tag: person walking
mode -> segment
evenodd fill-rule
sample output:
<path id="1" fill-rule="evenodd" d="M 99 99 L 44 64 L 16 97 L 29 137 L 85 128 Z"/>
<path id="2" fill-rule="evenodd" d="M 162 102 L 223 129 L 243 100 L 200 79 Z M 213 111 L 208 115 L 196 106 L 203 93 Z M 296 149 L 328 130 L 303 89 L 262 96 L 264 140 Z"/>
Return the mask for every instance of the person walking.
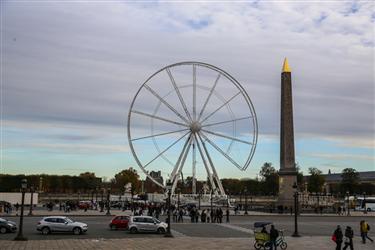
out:
<path id="1" fill-rule="evenodd" d="M 275 229 L 274 225 L 271 225 L 270 234 L 270 249 L 273 250 L 273 246 L 275 250 L 277 249 L 277 239 L 279 236 L 278 230 Z"/>
<path id="2" fill-rule="evenodd" d="M 362 239 L 362 243 L 365 244 L 366 244 L 366 238 L 370 240 L 372 242 L 374 242 L 373 239 L 371 239 L 368 235 L 368 231 L 370 230 L 370 226 L 368 224 L 365 220 L 362 220 L 360 223 L 360 231 Z"/>
<path id="3" fill-rule="evenodd" d="M 353 245 L 353 238 L 354 234 L 353 229 L 349 226 L 347 226 L 345 232 L 345 240 L 344 245 L 345 245 L 343 249 L 344 250 L 348 248 L 349 246 L 350 248 L 350 250 L 354 250 Z"/>
<path id="4" fill-rule="evenodd" d="M 341 250 L 341 247 L 343 239 L 343 234 L 340 226 L 339 224 L 334 232 L 335 241 L 336 245 L 336 250 Z"/>

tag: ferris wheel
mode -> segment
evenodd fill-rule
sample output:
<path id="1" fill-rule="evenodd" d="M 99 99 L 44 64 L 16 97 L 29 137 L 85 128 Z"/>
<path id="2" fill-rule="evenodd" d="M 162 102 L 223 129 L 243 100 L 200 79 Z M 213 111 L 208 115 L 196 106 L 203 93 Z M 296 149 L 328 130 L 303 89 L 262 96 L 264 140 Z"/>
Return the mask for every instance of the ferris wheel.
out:
<path id="1" fill-rule="evenodd" d="M 167 175 L 172 185 L 172 195 L 181 176 L 190 176 L 191 194 L 197 194 L 197 178 L 205 179 L 216 195 L 225 195 L 225 191 L 220 181 L 218 172 L 225 176 L 231 175 L 233 167 L 243 171 L 247 169 L 254 154 L 257 142 L 258 131 L 256 114 L 252 102 L 243 87 L 230 75 L 224 71 L 212 65 L 199 62 L 181 62 L 164 67 L 153 74 L 142 84 L 133 99 L 129 110 L 127 127 L 129 146 L 135 160 L 146 176 L 159 186 L 165 188 L 164 184 L 159 181 L 152 172 L 160 171 Z"/>

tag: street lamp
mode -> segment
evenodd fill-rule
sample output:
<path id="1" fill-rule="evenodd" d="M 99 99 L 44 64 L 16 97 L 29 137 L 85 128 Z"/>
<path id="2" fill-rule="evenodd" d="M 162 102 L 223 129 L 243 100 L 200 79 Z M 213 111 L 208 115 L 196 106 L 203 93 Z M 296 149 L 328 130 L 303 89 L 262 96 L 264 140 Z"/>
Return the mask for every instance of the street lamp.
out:
<path id="1" fill-rule="evenodd" d="M 171 222 L 170 224 L 171 216 L 171 193 L 172 185 L 169 179 L 166 186 L 168 197 L 167 203 L 168 213 L 168 226 L 167 231 L 165 235 L 165 237 L 173 237 L 173 235 L 171 233 Z"/>
<path id="2" fill-rule="evenodd" d="M 226 222 L 229 223 L 229 205 L 230 201 L 229 196 L 229 190 L 228 189 L 226 190 L 227 194 L 227 209 L 226 216 L 227 214 L 226 218 Z"/>
<path id="3" fill-rule="evenodd" d="M 177 209 L 177 211 L 179 211 L 180 207 L 180 188 L 177 189 L 178 195 Z"/>
<path id="4" fill-rule="evenodd" d="M 109 188 L 107 188 L 107 210 L 106 215 L 109 215 L 107 216 L 111 215 L 110 212 L 110 193 L 111 189 Z"/>
<path id="5" fill-rule="evenodd" d="M 213 189 L 211 189 L 210 198 L 210 206 L 211 208 L 210 213 L 211 223 L 213 223 Z"/>
<path id="6" fill-rule="evenodd" d="M 294 199 L 294 205 L 295 221 L 295 230 L 292 236 L 293 237 L 300 237 L 299 233 L 298 232 L 298 221 L 297 223 L 298 215 L 298 189 L 297 189 L 298 187 L 296 181 L 293 186 L 294 190 L 295 188 Z"/>
<path id="7" fill-rule="evenodd" d="M 201 208 L 201 201 L 202 191 L 203 190 L 199 191 L 198 198 L 198 210 L 202 209 Z"/>
<path id="8" fill-rule="evenodd" d="M 28 215 L 30 216 L 34 214 L 32 212 L 33 210 L 33 195 L 35 190 L 33 185 L 32 187 L 31 185 L 30 190 L 31 194 L 30 203 L 30 207 Z"/>
<path id="9" fill-rule="evenodd" d="M 245 201 L 245 213 L 243 214 L 248 215 L 248 211 L 247 198 L 247 188 L 244 189 Z"/>
<path id="10" fill-rule="evenodd" d="M 349 191 L 346 192 L 347 200 L 347 216 L 350 216 L 350 206 L 349 195 Z"/>
<path id="11" fill-rule="evenodd" d="M 104 207 L 104 200 L 103 202 L 104 198 L 104 188 L 102 188 L 101 191 L 101 197 L 100 208 L 100 212 L 104 212 L 104 209 L 103 211 Z"/>
<path id="12" fill-rule="evenodd" d="M 367 214 L 366 203 L 366 192 L 363 192 L 363 200 L 364 210 L 364 214 Z"/>
<path id="13" fill-rule="evenodd" d="M 23 236 L 23 225 L 24 207 L 24 202 L 25 194 L 27 187 L 27 181 L 26 179 L 22 179 L 21 184 L 21 190 L 22 194 L 21 203 L 21 212 L 19 225 L 19 229 L 18 234 L 14 240 L 17 241 L 25 241 L 29 240 L 27 238 Z"/>

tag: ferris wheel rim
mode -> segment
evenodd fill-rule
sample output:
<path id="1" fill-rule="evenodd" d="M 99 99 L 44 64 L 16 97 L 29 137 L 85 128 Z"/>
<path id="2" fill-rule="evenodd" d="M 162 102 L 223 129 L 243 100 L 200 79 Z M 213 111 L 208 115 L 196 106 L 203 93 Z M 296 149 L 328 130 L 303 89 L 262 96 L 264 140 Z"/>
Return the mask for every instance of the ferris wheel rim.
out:
<path id="1" fill-rule="evenodd" d="M 210 64 L 202 62 L 196 61 L 185 61 L 168 65 L 160 69 L 148 77 L 139 88 L 136 93 L 132 100 L 131 104 L 129 108 L 127 126 L 127 133 L 129 145 L 133 156 L 137 163 L 147 177 L 149 177 L 154 183 L 163 188 L 166 186 L 156 181 L 146 170 L 144 166 L 139 159 L 135 151 L 133 146 L 131 132 L 130 127 L 132 112 L 134 105 L 136 99 L 141 91 L 153 77 L 160 73 L 164 71 L 168 71 L 168 69 L 179 66 L 194 65 L 208 68 L 219 73 L 219 74 L 224 76 L 234 84 L 240 92 L 237 94 L 241 94 L 244 98 L 250 111 L 251 115 L 251 119 L 253 127 L 252 146 L 245 163 L 244 163 L 242 168 L 239 169 L 246 170 L 250 163 L 254 155 L 257 144 L 258 136 L 258 125 L 256 113 L 254 106 L 250 98 L 245 90 L 241 84 L 232 76 L 228 73 L 222 69 Z M 188 135 L 188 140 L 192 140 L 190 138 L 191 133 L 188 132 L 182 137 L 180 139 Z M 207 120 L 208 116 L 204 119 Z"/>

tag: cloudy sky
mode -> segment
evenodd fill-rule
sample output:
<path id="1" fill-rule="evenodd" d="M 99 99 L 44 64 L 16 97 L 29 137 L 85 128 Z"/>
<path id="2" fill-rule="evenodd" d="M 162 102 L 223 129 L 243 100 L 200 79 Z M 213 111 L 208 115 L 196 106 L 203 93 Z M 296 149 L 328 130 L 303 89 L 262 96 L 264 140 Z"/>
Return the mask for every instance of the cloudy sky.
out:
<path id="1" fill-rule="evenodd" d="M 218 166 L 220 177 L 255 177 L 264 162 L 272 162 L 275 167 L 279 167 L 280 72 L 283 60 L 286 56 L 292 69 L 293 84 L 296 150 L 296 160 L 306 174 L 309 167 L 317 167 L 324 172 L 338 172 L 350 166 L 360 171 L 375 170 L 374 119 L 374 3 L 370 1 L 253 1 L 242 2 L 210 1 L 191 2 L 133 1 L 1 1 L 1 91 L 2 99 L 1 136 L 1 173 L 16 174 L 23 173 L 78 174 L 84 171 L 93 171 L 99 176 L 111 177 L 122 169 L 132 166 L 140 171 L 130 151 L 126 133 L 127 117 L 131 101 L 142 84 L 151 74 L 168 65 L 183 61 L 200 61 L 215 65 L 229 73 L 244 87 L 253 103 L 257 114 L 259 130 L 258 145 L 252 162 L 247 170 L 243 172 L 228 164 Z M 156 166 L 165 176 L 170 172 L 166 167 Z M 204 178 L 198 170 L 198 178 Z M 187 169 L 185 175 L 192 172 Z"/>

